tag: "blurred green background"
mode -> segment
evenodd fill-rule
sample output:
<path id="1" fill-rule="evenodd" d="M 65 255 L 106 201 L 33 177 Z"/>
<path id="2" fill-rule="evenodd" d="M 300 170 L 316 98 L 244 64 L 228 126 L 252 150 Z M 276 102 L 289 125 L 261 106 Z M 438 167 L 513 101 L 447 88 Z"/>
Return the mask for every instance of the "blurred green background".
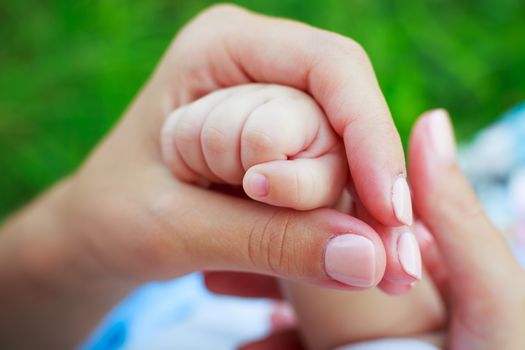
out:
<path id="1" fill-rule="evenodd" d="M 0 219 L 61 177 L 77 167 L 89 151 L 114 123 L 153 69 L 157 61 L 177 30 L 194 15 L 214 1 L 189 1 L 167 0 L 145 1 L 101 0 L 38 0 L 12 1 L 0 0 Z M 405 139 L 416 116 L 425 109 L 440 106 L 448 108 L 454 116 L 458 137 L 463 140 L 525 97 L 525 2 L 521 0 L 440 1 L 300 0 L 259 0 L 237 2 L 250 9 L 272 15 L 293 18 L 352 37 L 358 41 L 368 50 L 401 134 Z"/>

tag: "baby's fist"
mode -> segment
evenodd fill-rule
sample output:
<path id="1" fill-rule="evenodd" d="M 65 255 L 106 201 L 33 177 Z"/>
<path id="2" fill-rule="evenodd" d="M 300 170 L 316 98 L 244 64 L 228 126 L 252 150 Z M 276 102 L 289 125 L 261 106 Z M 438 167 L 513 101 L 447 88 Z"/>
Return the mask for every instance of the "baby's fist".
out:
<path id="1" fill-rule="evenodd" d="M 322 110 L 310 96 L 299 90 L 277 85 L 249 84 L 216 91 L 176 110 L 169 116 L 162 130 L 162 150 L 165 161 L 175 176 L 183 181 L 195 183 L 211 182 L 242 185 L 247 195 L 256 200 L 273 205 L 303 210 L 332 205 L 339 199 L 347 180 L 346 160 L 342 143 L 330 126 Z"/>

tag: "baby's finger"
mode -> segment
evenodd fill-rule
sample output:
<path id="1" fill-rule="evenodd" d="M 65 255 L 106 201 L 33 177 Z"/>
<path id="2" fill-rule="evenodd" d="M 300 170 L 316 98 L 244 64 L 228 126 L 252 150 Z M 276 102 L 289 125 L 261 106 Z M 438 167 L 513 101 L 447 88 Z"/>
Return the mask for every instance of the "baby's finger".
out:
<path id="1" fill-rule="evenodd" d="M 220 180 L 212 173 L 208 167 L 203 154 L 201 146 L 201 133 L 202 127 L 208 115 L 215 107 L 232 93 L 232 89 L 223 89 L 208 95 L 184 107 L 182 113 L 178 114 L 172 114 L 172 116 L 177 118 L 176 122 L 172 122 L 171 127 L 163 133 L 163 139 L 169 138 L 173 139 L 176 150 L 173 154 L 178 154 L 186 166 L 194 172 L 203 176 L 211 181 L 220 182 Z"/>
<path id="2" fill-rule="evenodd" d="M 284 160 L 292 158 L 313 158 L 328 152 L 337 143 L 337 139 L 321 109 L 311 98 L 304 94 L 297 92 L 297 97 L 293 98 L 288 97 L 280 98 L 275 98 L 260 106 L 252 112 L 243 127 L 241 138 L 241 160 L 245 170 L 257 164 L 278 160 Z"/>
<path id="3" fill-rule="evenodd" d="M 210 112 L 202 126 L 201 139 L 201 145 L 204 158 L 211 172 L 226 183 L 240 185 L 245 171 L 241 162 L 241 147 L 240 140 L 243 128 L 247 119 L 261 106 L 278 97 L 291 97 L 300 93 L 292 89 L 280 86 L 259 84 L 251 84 L 233 88 L 234 93 L 230 97 L 224 100 Z"/>
<path id="4" fill-rule="evenodd" d="M 177 109 L 170 114 L 164 124 L 161 131 L 161 150 L 165 162 L 175 177 L 186 182 L 195 183 L 199 181 L 200 175 L 194 172 L 186 163 L 183 159 L 176 145 L 176 138 L 173 136 L 174 130 L 180 118 L 185 112 L 187 106 L 184 106 Z"/>
<path id="5" fill-rule="evenodd" d="M 256 165 L 250 168 L 244 177 L 243 186 L 247 195 L 256 200 L 272 205 L 293 208 L 299 210 L 308 210 L 320 207 L 330 206 L 337 202 L 343 191 L 346 181 L 347 169 L 342 145 L 335 150 L 320 157 L 312 159 L 306 158 L 273 161 Z"/>

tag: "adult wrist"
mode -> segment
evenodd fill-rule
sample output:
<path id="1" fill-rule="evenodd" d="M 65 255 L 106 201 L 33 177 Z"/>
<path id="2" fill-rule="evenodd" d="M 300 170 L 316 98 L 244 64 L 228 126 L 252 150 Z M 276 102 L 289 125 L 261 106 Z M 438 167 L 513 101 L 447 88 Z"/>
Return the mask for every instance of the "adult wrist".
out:
<path id="1" fill-rule="evenodd" d="M 48 348 L 72 348 L 84 339 L 106 313 L 135 286 L 131 283 L 112 278 L 94 265 L 89 253 L 83 251 L 68 217 L 68 179 L 56 186 L 10 219 L 0 231 L 0 296 L 2 313 L 0 317 L 0 348 L 33 348 L 41 346 Z"/>
<path id="2" fill-rule="evenodd" d="M 82 246 L 82 235 L 76 229 L 82 225 L 74 223 L 80 217 L 71 211 L 77 209 L 71 203 L 71 179 L 65 179 L 59 183 L 16 215 L 6 223 L 0 236 L 0 250 L 3 254 L 6 264 L 1 269 L 6 273 L 12 274 L 12 278 L 22 279 L 35 288 L 43 290 L 64 291 L 75 289 L 91 292 L 97 291 L 102 292 L 121 291 L 130 289 L 135 285 L 130 281 L 119 280 L 104 268 L 96 259 L 91 250 Z M 10 271 L 4 269 L 10 266 Z"/>

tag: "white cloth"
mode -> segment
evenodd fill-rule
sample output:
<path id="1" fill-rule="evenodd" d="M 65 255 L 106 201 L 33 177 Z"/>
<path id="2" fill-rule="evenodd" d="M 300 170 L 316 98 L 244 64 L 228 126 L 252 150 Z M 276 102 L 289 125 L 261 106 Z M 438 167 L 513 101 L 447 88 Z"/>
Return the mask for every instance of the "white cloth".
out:
<path id="1" fill-rule="evenodd" d="M 439 350 L 439 348 L 435 346 L 425 342 L 413 339 L 384 339 L 372 341 L 368 341 L 339 347 L 334 350 Z"/>

